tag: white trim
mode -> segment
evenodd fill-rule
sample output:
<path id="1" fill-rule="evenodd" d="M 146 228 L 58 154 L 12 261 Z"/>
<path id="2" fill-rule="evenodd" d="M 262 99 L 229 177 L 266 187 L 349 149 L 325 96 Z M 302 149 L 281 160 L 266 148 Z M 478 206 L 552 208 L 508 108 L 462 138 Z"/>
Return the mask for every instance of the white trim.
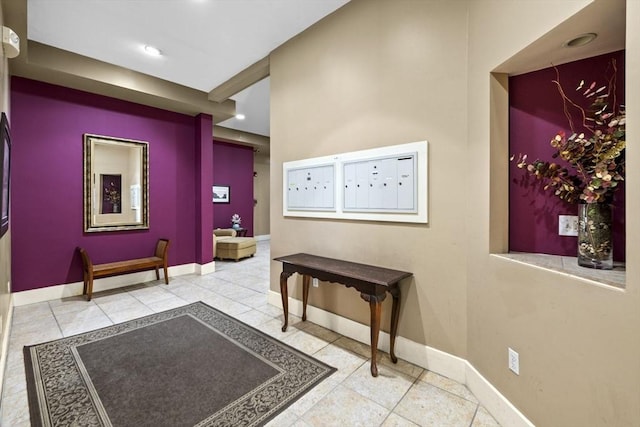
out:
<path id="1" fill-rule="evenodd" d="M 270 240 L 270 234 L 266 235 L 262 235 L 254 236 L 255 240 L 258 241 L 266 241 Z"/>
<path id="2" fill-rule="evenodd" d="M 472 393 L 501 425 L 519 427 L 531 427 L 535 426 L 484 377 L 466 360 L 434 348 L 397 336 L 395 352 L 398 357 L 423 368 L 452 379 L 467 386 Z M 368 345 L 370 344 L 370 327 L 313 306 L 307 305 L 307 319 L 317 324 L 350 338 Z M 302 313 L 302 301 L 289 298 L 288 305 L 291 314 L 301 317 Z M 268 296 L 268 303 L 277 307 L 282 307 L 281 294 L 270 289 Z M 389 352 L 390 338 L 388 333 L 381 331 L 379 338 L 379 349 Z"/>
<path id="3" fill-rule="evenodd" d="M 7 313 L 6 318 L 3 319 L 3 329 L 2 333 L 3 338 L 0 347 L 0 396 L 3 396 L 4 375 L 6 371 L 6 365 L 8 360 L 9 348 L 9 342 L 11 330 L 13 315 L 13 311 L 14 305 L 12 295 L 9 295 L 9 307 Z M 0 413 L 1 416 L 1 410 Z"/>
<path id="4" fill-rule="evenodd" d="M 474 395 L 490 413 L 502 426 L 525 427 L 535 427 L 535 425 L 530 421 L 503 395 L 466 360 L 466 380 L 465 384 Z"/>
<path id="5" fill-rule="evenodd" d="M 215 272 L 215 261 L 212 261 L 208 263 L 203 265 L 197 264 L 195 264 L 195 273 L 199 275 L 204 275 Z"/>
<path id="6" fill-rule="evenodd" d="M 83 282 L 76 282 L 12 293 L 14 306 L 20 306 L 35 303 L 59 299 L 68 297 L 82 295 L 83 287 Z M 119 288 L 125 286 L 156 280 L 154 270 L 150 270 L 97 279 L 94 282 L 94 293 L 107 290 Z M 170 278 L 187 274 L 193 274 L 196 270 L 198 264 L 192 263 L 168 267 Z M 205 265 L 208 269 L 210 263 Z"/>

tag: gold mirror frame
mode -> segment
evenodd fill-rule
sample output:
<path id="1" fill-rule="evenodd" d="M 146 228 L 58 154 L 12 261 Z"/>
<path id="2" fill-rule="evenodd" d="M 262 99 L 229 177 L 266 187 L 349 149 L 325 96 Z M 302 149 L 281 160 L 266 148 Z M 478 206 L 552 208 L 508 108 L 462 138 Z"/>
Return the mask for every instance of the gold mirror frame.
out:
<path id="1" fill-rule="evenodd" d="M 95 232 L 149 229 L 148 189 L 148 142 L 88 134 L 84 134 L 83 154 L 84 162 L 84 232 Z"/>

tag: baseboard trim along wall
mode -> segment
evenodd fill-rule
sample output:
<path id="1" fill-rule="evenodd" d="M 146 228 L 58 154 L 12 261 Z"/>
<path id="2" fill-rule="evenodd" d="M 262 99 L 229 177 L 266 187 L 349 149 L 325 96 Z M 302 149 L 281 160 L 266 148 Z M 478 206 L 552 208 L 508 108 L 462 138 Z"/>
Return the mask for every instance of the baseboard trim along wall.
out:
<path id="1" fill-rule="evenodd" d="M 5 375 L 7 362 L 8 360 L 9 342 L 11 330 L 12 321 L 13 317 L 13 308 L 14 306 L 12 297 L 9 301 L 9 308 L 3 321 L 2 328 L 3 338 L 0 344 L 0 398 L 3 394 L 4 377 Z M 2 414 L 2 409 L 0 406 L 0 418 Z"/>
<path id="2" fill-rule="evenodd" d="M 501 425 L 513 427 L 534 427 L 534 425 L 485 378 L 466 360 L 428 346 L 411 341 L 402 337 L 397 337 L 395 353 L 398 357 L 430 371 L 449 378 L 466 385 L 481 403 Z M 321 309 L 307 305 L 307 319 L 312 322 L 350 338 L 368 345 L 370 344 L 370 330 L 369 326 L 345 318 Z M 290 298 L 288 300 L 289 313 L 301 317 L 302 313 L 302 301 Z M 388 352 L 390 344 L 390 335 L 382 330 L 379 336 L 379 349 Z M 268 301 L 271 305 L 282 308 L 281 293 L 269 290 Z"/>
<path id="3" fill-rule="evenodd" d="M 18 306 L 76 296 L 82 295 L 83 287 L 83 282 L 76 282 L 65 284 L 57 285 L 36 289 L 12 293 L 14 305 Z M 94 281 L 94 293 L 98 292 L 151 281 L 155 280 L 155 270 L 150 270 L 96 279 Z M 206 274 L 215 271 L 215 261 L 204 265 L 192 263 L 168 267 L 169 279 L 188 274 Z M 163 280 L 163 272 L 160 273 L 161 280 Z"/>

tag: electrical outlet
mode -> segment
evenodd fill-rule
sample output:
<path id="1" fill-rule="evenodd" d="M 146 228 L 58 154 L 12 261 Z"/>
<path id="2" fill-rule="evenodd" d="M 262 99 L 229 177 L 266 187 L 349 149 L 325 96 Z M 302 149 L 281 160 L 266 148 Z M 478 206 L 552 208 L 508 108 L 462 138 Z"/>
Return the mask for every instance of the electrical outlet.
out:
<path id="1" fill-rule="evenodd" d="M 562 236 L 578 236 L 578 216 L 574 215 L 559 215 L 558 228 L 558 234 Z"/>
<path id="2" fill-rule="evenodd" d="M 510 348 L 508 348 L 508 365 L 509 369 L 515 373 L 517 375 L 519 375 L 519 355 L 517 352 Z"/>
<path id="3" fill-rule="evenodd" d="M 319 286 L 319 282 L 317 278 L 312 278 L 312 286 L 317 288 Z"/>

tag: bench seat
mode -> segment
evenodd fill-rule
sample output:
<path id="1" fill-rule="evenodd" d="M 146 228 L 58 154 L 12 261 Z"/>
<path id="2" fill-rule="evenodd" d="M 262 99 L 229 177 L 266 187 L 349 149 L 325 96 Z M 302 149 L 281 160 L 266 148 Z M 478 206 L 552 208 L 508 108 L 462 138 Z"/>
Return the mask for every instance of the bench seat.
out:
<path id="1" fill-rule="evenodd" d="M 78 248 L 83 261 L 83 278 L 84 282 L 83 295 L 87 295 L 87 301 L 91 300 L 93 289 L 93 280 L 96 278 L 146 270 L 155 269 L 156 275 L 156 279 L 160 280 L 159 269 L 163 268 L 164 271 L 165 283 L 169 285 L 168 270 L 168 260 L 167 256 L 169 244 L 169 240 L 165 239 L 158 239 L 154 256 L 112 262 L 100 264 L 93 264 L 86 250 L 82 248 Z"/>
<path id="2" fill-rule="evenodd" d="M 136 270 L 145 270 L 158 267 L 164 267 L 164 260 L 159 257 L 148 257 L 144 258 L 134 259 L 101 264 L 93 264 L 93 274 L 94 278 Z"/>

